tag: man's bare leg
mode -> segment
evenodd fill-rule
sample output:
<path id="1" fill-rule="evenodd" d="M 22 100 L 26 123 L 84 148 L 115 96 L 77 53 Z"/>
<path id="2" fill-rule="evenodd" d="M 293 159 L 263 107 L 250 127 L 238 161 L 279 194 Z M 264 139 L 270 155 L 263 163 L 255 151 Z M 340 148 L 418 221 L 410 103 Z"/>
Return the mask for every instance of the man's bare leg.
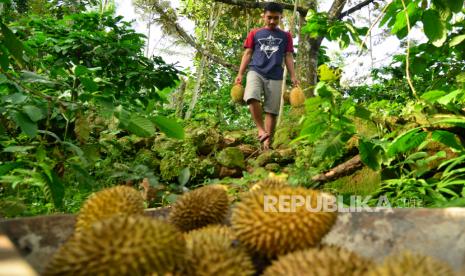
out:
<path id="1" fill-rule="evenodd" d="M 259 139 L 261 139 L 261 137 L 267 133 L 264 126 L 262 115 L 262 109 L 260 101 L 252 99 L 250 100 L 249 101 L 249 109 L 253 119 L 257 127 L 258 131 Z"/>
<path id="2" fill-rule="evenodd" d="M 269 113 L 266 113 L 265 116 L 265 130 L 269 135 L 269 137 L 263 142 L 264 148 L 265 149 L 269 149 L 272 138 L 274 134 L 274 130 L 276 125 L 276 120 L 277 116 L 273 114 Z"/>

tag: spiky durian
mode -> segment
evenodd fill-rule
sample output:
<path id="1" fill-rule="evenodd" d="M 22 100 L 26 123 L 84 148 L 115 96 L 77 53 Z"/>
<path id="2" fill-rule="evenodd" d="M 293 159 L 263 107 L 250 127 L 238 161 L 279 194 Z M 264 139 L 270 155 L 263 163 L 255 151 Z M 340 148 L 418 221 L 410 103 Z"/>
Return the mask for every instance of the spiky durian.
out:
<path id="1" fill-rule="evenodd" d="M 232 87 L 231 92 L 231 97 L 234 102 L 239 103 L 243 101 L 244 91 L 244 89 L 242 85 L 240 84 L 236 84 Z"/>
<path id="2" fill-rule="evenodd" d="M 415 254 L 407 251 L 400 254 L 393 255 L 386 257 L 383 263 L 369 271 L 366 275 L 371 276 L 400 276 L 407 275 L 412 276 L 433 275 L 441 276 L 456 275 L 449 265 L 432 257 Z"/>
<path id="3" fill-rule="evenodd" d="M 115 215 L 111 218 L 94 223 L 91 227 L 80 232 L 75 233 L 55 254 L 45 270 L 45 275 L 146 275 L 150 273 L 158 273 L 157 276 L 175 272 L 175 268 L 183 267 L 185 259 L 185 251 L 186 245 L 183 235 L 173 226 L 166 222 L 142 216 Z"/>
<path id="4" fill-rule="evenodd" d="M 231 223 L 237 237 L 246 247 L 269 257 L 272 257 L 307 248 L 317 245 L 326 233 L 330 230 L 336 219 L 337 215 L 335 212 L 323 212 L 318 210 L 322 205 L 323 197 L 328 196 L 316 191 L 303 188 L 297 188 L 288 187 L 279 189 L 271 189 L 259 190 L 255 192 L 244 194 L 239 203 L 235 207 L 232 212 Z M 302 205 L 298 204 L 293 205 L 289 200 L 294 200 L 297 204 L 297 198 Z"/>
<path id="5" fill-rule="evenodd" d="M 196 189 L 185 194 L 175 202 L 169 216 L 169 221 L 183 231 L 188 231 L 206 226 L 210 224 L 218 224 L 224 222 L 229 209 L 229 201 L 227 193 L 225 189 L 218 185 L 211 185 Z"/>
<path id="6" fill-rule="evenodd" d="M 340 247 L 334 246 L 324 246 L 321 248 L 313 248 L 297 251 L 280 257 L 269 266 L 264 272 L 264 276 L 296 275 L 319 276 L 352 276 L 365 275 L 366 271 L 373 266 L 372 262 L 350 251 Z"/>
<path id="7" fill-rule="evenodd" d="M 232 276 L 239 275 L 254 275 L 254 269 L 252 261 L 247 254 L 244 248 L 234 245 L 234 236 L 233 231 L 229 227 L 217 225 L 212 225 L 191 231 L 185 234 L 187 251 L 186 252 L 186 262 L 184 275 L 208 276 L 211 275 L 228 275 Z"/>
<path id="8" fill-rule="evenodd" d="M 95 222 L 112 216 L 118 214 L 138 214 L 142 215 L 144 211 L 144 201 L 140 192 L 133 188 L 126 186 L 117 186 L 108 188 L 93 194 L 89 197 L 81 208 L 76 221 L 76 232 L 90 227 Z"/>
<path id="9" fill-rule="evenodd" d="M 262 180 L 259 181 L 255 184 L 254 184 L 250 190 L 251 191 L 255 191 L 263 189 L 271 189 L 288 187 L 289 186 L 287 182 L 286 181 L 276 177 L 271 177 L 273 178 L 269 178 Z"/>
<path id="10" fill-rule="evenodd" d="M 290 95 L 290 91 L 285 91 L 283 94 L 283 99 L 286 104 L 289 103 Z"/>
<path id="11" fill-rule="evenodd" d="M 301 88 L 297 86 L 298 87 L 295 87 L 291 90 L 289 98 L 290 103 L 293 107 L 297 107 L 303 105 L 305 101 L 305 96 Z"/>

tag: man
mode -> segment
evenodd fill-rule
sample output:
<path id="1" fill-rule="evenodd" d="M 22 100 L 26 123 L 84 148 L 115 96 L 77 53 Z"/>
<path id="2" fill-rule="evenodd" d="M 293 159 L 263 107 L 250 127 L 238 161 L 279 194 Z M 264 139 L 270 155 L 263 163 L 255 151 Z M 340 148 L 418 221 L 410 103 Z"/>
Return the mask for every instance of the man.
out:
<path id="1" fill-rule="evenodd" d="M 280 30 L 278 26 L 282 17 L 283 9 L 280 4 L 269 2 L 264 8 L 263 18 L 265 26 L 261 28 L 252 30 L 248 35 L 244 45 L 245 51 L 242 58 L 240 68 L 234 83 L 241 84 L 246 67 L 249 66 L 249 71 L 247 75 L 247 81 L 244 95 L 244 99 L 249 106 L 250 112 L 255 123 L 258 129 L 258 137 L 264 149 L 269 149 L 274 130 L 276 123 L 276 118 L 279 112 L 281 97 L 281 90 L 283 78 L 283 69 L 282 64 L 284 60 L 291 78 L 292 82 L 296 87 L 299 83 L 295 75 L 293 60 L 293 45 L 291 33 Z M 261 97 L 263 93 L 264 101 L 263 109 L 265 113 L 265 122 L 263 122 L 262 115 Z"/>

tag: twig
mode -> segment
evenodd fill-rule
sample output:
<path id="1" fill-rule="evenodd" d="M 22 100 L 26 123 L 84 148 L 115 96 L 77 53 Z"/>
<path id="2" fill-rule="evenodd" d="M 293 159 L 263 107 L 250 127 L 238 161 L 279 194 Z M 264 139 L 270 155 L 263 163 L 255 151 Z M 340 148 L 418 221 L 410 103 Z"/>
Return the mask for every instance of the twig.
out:
<path id="1" fill-rule="evenodd" d="M 404 9 L 406 20 L 408 33 L 407 36 L 407 44 L 406 63 L 406 75 L 407 81 L 410 87 L 415 98 L 419 99 L 418 98 L 416 91 L 411 80 L 410 74 L 409 71 L 409 67 L 410 47 L 410 40 L 409 36 L 411 28 L 410 24 L 409 17 L 406 6 L 404 0 L 401 0 Z"/>
<path id="2" fill-rule="evenodd" d="M 359 57 L 361 55 L 363 48 L 366 43 L 366 41 L 375 25 L 376 25 L 384 14 L 387 9 L 389 6 L 393 1 L 392 1 L 389 3 L 384 7 L 379 15 L 371 25 L 367 32 L 367 33 L 361 45 L 361 49 L 359 53 Z"/>

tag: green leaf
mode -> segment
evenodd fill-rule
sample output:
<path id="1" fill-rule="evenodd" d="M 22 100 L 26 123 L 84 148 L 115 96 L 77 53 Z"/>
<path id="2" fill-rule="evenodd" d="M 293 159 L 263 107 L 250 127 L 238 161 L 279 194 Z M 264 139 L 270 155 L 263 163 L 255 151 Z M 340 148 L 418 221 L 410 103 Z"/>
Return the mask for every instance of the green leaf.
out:
<path id="1" fill-rule="evenodd" d="M 21 74 L 21 80 L 27 83 L 38 83 L 46 85 L 52 87 L 56 84 L 55 82 L 51 81 L 47 78 L 44 76 L 39 75 L 33 72 L 27 71 L 23 71 Z"/>
<path id="2" fill-rule="evenodd" d="M 1 46 L 0 49 L 0 69 L 1 67 L 4 71 L 8 71 L 9 65 L 9 60 L 7 52 L 5 52 L 2 48 Z"/>
<path id="3" fill-rule="evenodd" d="M 445 91 L 437 90 L 431 90 L 433 91 L 429 91 L 423 94 L 419 97 L 426 101 L 430 103 L 434 103 L 440 98 L 446 94 L 446 92 Z"/>
<path id="4" fill-rule="evenodd" d="M 315 88 L 315 94 L 323 98 L 332 98 L 333 94 L 331 90 L 332 90 L 326 83 L 321 81 L 322 82 L 318 82 Z"/>
<path id="5" fill-rule="evenodd" d="M 86 74 L 90 72 L 90 70 L 86 67 L 81 65 L 77 65 L 74 69 L 74 73 L 76 77 L 79 77 Z"/>
<path id="6" fill-rule="evenodd" d="M 83 77 L 84 78 L 80 78 L 80 80 L 82 84 L 87 92 L 93 92 L 97 91 L 99 87 L 98 86 L 91 78 Z"/>
<path id="7" fill-rule="evenodd" d="M 399 153 L 405 153 L 410 150 L 418 146 L 425 140 L 427 136 L 427 132 L 423 132 L 417 133 L 422 129 L 418 128 L 414 128 L 395 138 L 391 144 L 388 149 L 388 156 L 394 156 Z"/>
<path id="8" fill-rule="evenodd" d="M 355 116 L 362 119 L 366 120 L 370 120 L 371 116 L 371 111 L 370 111 L 362 106 L 355 106 L 355 111 L 354 116 Z"/>
<path id="9" fill-rule="evenodd" d="M 169 137 L 179 139 L 184 139 L 184 130 L 182 126 L 178 122 L 173 119 L 168 118 L 163 116 L 156 116 L 152 118 L 152 120 L 156 126 Z"/>
<path id="10" fill-rule="evenodd" d="M 384 153 L 384 149 L 379 145 L 373 143 L 369 141 L 363 140 L 359 140 L 359 150 L 361 161 L 370 168 L 375 171 L 381 169 L 382 155 Z"/>
<path id="11" fill-rule="evenodd" d="M 13 93 L 15 94 L 6 95 L 2 97 L 2 101 L 5 102 L 11 103 L 15 105 L 19 104 L 25 101 L 28 97 L 25 95 L 21 93 Z"/>
<path id="12" fill-rule="evenodd" d="M 178 177 L 178 182 L 180 186 L 185 186 L 189 180 L 191 175 L 190 172 L 189 167 L 185 167 L 187 168 L 182 169 L 179 176 Z"/>
<path id="13" fill-rule="evenodd" d="M 3 149 L 3 152 L 9 152 L 13 153 L 20 152 L 24 153 L 31 149 L 33 149 L 36 147 L 32 146 L 10 146 Z"/>
<path id="14" fill-rule="evenodd" d="M 456 13 L 460 12 L 462 10 L 464 3 L 464 1 L 462 0 L 443 0 L 446 6 L 450 8 L 450 10 Z"/>
<path id="15" fill-rule="evenodd" d="M 56 208 L 60 208 L 62 205 L 65 192 L 65 187 L 62 181 L 56 173 L 52 170 L 49 170 L 44 168 L 43 167 L 44 171 L 42 174 L 42 178 L 46 185 L 44 188 L 44 192 L 49 201 L 50 200 L 51 200 Z"/>
<path id="16" fill-rule="evenodd" d="M 440 104 L 444 105 L 448 105 L 449 103 L 453 103 L 456 99 L 458 97 L 464 94 L 465 91 L 460 89 L 453 91 L 438 99 L 437 102 Z"/>
<path id="17" fill-rule="evenodd" d="M 423 13 L 422 21 L 423 23 L 425 33 L 428 38 L 436 47 L 440 47 L 445 41 L 447 37 L 447 31 L 444 23 L 441 19 L 439 13 L 435 10 L 429 9 Z"/>
<path id="18" fill-rule="evenodd" d="M 461 35 L 456 36 L 450 40 L 449 45 L 451 47 L 453 47 L 460 44 L 461 43 L 465 40 L 465 34 Z"/>
<path id="19" fill-rule="evenodd" d="M 441 130 L 434 130 L 432 134 L 432 140 L 439 142 L 456 150 L 462 150 L 463 146 L 459 143 L 455 134 L 447 131 Z"/>
<path id="20" fill-rule="evenodd" d="M 46 117 L 44 113 L 42 111 L 42 109 L 41 109 L 36 106 L 31 105 L 27 105 L 22 107 L 23 110 L 25 114 L 26 113 L 33 122 L 36 122 Z"/>
<path id="21" fill-rule="evenodd" d="M 143 137 L 149 137 L 154 135 L 155 133 L 155 128 L 153 124 L 149 119 L 139 116 L 135 114 L 131 114 L 131 115 L 128 126 L 127 125 L 127 130 L 138 136 Z"/>
<path id="22" fill-rule="evenodd" d="M 24 47 L 22 43 L 13 33 L 3 22 L 0 22 L 0 27 L 4 37 L 3 42 L 2 40 L 3 43 L 11 54 L 20 65 L 24 65 L 24 61 L 23 57 Z"/>
<path id="23" fill-rule="evenodd" d="M 12 112 L 11 116 L 12 118 L 25 134 L 32 138 L 36 136 L 38 128 L 37 124 L 30 119 L 28 115 L 22 112 Z"/>
<path id="24" fill-rule="evenodd" d="M 0 165 L 0 176 L 2 176 L 6 174 L 10 171 L 14 169 L 25 165 L 25 163 L 23 162 L 7 162 L 5 163 Z"/>

